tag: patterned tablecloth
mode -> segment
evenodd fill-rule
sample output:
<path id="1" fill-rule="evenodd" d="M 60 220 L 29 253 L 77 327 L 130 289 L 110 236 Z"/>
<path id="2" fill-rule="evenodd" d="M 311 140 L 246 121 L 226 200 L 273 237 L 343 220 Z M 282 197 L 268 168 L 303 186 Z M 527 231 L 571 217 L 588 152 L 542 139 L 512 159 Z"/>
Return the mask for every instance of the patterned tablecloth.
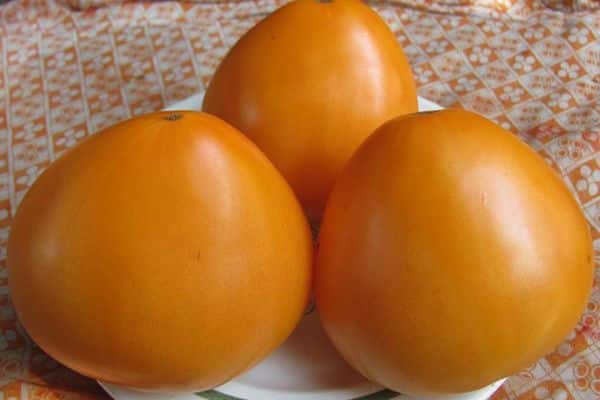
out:
<path id="1" fill-rule="evenodd" d="M 4 265 L 11 218 L 21 198 L 41 171 L 54 159 L 84 137 L 125 118 L 158 109 L 205 89 L 217 63 L 241 34 L 280 4 L 283 0 L 242 0 L 227 2 L 117 2 L 105 0 L 13 0 L 0 7 L 0 399 L 90 399 L 107 397 L 94 382 L 71 372 L 48 357 L 26 337 L 11 307 Z M 421 96 L 445 106 L 462 107 L 485 115 L 522 137 L 560 173 L 584 209 L 594 235 L 597 264 L 600 260 L 600 7 L 598 1 L 515 0 L 394 0 L 371 3 L 393 29 L 411 62 Z M 578 326 L 556 350 L 506 382 L 494 399 L 600 399 L 600 283 L 597 279 L 589 304 Z"/>

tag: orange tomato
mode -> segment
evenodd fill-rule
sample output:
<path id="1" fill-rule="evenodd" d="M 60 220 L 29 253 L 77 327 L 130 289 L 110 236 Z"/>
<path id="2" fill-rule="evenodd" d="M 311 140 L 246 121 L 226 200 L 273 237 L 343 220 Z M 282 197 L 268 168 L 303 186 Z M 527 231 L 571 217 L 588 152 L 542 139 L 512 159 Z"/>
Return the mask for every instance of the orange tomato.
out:
<path id="1" fill-rule="evenodd" d="M 510 133 L 478 115 L 457 109 L 399 117 L 383 125 L 363 144 L 348 163 L 334 187 L 323 218 L 316 272 L 315 295 L 325 330 L 345 359 L 365 376 L 395 390 L 419 396 L 471 391 L 521 370 L 558 345 L 576 323 L 591 290 L 593 270 L 591 237 L 586 221 L 570 192 L 546 162 Z"/>
<path id="2" fill-rule="evenodd" d="M 409 65 L 394 35 L 377 14 L 359 0 L 297 0 L 286 5 L 264 19 L 239 40 L 219 66 L 207 90 L 203 105 L 204 111 L 217 115 L 238 128 L 260 147 L 279 169 L 295 191 L 312 221 L 319 220 L 327 197 L 338 172 L 361 142 L 377 127 L 390 118 L 417 110 L 416 90 Z"/>
<path id="3" fill-rule="evenodd" d="M 95 135 L 51 165 L 29 191 L 16 214 L 8 247 L 9 288 L 20 320 L 33 339 L 55 359 L 88 376 L 121 385 L 152 390 L 202 390 L 221 384 L 259 361 L 289 336 L 303 312 L 310 290 L 312 250 L 310 229 L 292 190 L 265 156 L 237 130 L 212 115 L 192 112 L 159 112 L 132 119 Z"/>

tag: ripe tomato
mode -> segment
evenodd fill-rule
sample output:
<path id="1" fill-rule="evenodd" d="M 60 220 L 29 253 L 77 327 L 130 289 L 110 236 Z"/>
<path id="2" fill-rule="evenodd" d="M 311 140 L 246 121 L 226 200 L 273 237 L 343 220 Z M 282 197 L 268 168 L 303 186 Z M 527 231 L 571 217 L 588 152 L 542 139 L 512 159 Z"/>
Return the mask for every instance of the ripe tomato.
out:
<path id="1" fill-rule="evenodd" d="M 408 394 L 421 395 L 471 391 L 519 371 L 553 349 L 573 328 L 586 303 L 593 275 L 591 238 L 586 221 L 570 192 L 546 162 L 510 133 L 478 115 L 457 109 L 399 117 L 383 125 L 360 147 L 341 174 L 333 190 L 323 218 L 316 272 L 315 296 L 326 331 L 345 359 L 363 374 L 385 386 Z"/>
<path id="2" fill-rule="evenodd" d="M 112 383 L 152 390 L 203 390 L 222 383 L 261 360 L 288 336 L 303 313 L 310 287 L 312 252 L 310 230 L 301 208 L 288 185 L 266 157 L 238 131 L 212 115 L 190 112 L 164 112 L 146 115 L 122 123 L 93 136 L 50 166 L 29 191 L 16 214 L 9 242 L 8 261 L 10 287 L 17 314 L 29 334 L 52 357 L 83 374 Z"/>
<path id="3" fill-rule="evenodd" d="M 320 218 L 326 199 L 338 172 L 361 142 L 377 127 L 390 118 L 417 110 L 416 92 L 410 67 L 394 35 L 377 14 L 359 0 L 297 0 L 286 5 L 269 16 L 244 35 L 223 60 L 207 90 L 203 106 L 204 111 L 217 115 L 238 128 L 260 147 L 279 169 L 295 191 L 310 218 L 316 221 Z"/>

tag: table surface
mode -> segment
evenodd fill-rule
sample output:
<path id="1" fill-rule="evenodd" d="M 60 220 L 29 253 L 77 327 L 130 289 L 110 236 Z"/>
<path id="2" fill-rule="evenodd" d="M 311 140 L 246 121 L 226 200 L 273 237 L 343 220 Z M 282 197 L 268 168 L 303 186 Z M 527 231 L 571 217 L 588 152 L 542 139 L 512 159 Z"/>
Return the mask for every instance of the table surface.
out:
<path id="1" fill-rule="evenodd" d="M 5 267 L 6 245 L 12 216 L 26 190 L 49 163 L 85 137 L 124 118 L 159 109 L 204 90 L 222 56 L 245 31 L 285 1 L 277 0 L 127 2 L 108 0 L 13 0 L 0 6 L 0 399 L 84 399 L 107 398 L 95 383 L 59 365 L 31 342 L 19 325 L 10 301 Z M 415 0 L 394 0 L 370 3 L 391 27 L 412 65 L 420 95 L 446 107 L 460 107 L 483 114 L 518 135 L 540 153 L 560 175 L 580 203 L 590 224 L 594 240 L 596 264 L 600 258 L 600 8 L 597 1 L 517 0 L 453 1 Z M 597 279 L 589 304 L 577 327 L 556 350 L 509 379 L 493 398 L 497 399 L 600 399 L 600 284 Z"/>

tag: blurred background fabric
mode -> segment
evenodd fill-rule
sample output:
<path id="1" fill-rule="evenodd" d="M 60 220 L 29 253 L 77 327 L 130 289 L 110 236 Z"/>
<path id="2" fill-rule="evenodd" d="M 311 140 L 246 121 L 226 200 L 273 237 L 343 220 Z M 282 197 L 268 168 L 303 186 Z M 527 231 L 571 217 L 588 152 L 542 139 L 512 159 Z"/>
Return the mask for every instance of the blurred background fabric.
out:
<path id="1" fill-rule="evenodd" d="M 10 301 L 5 264 L 7 239 L 13 214 L 25 192 L 49 163 L 87 136 L 122 119 L 159 109 L 204 90 L 221 58 L 244 32 L 285 1 L 273 0 L 127 2 L 108 0 L 13 0 L 0 5 L 0 399 L 108 399 L 94 382 L 70 371 L 47 356 L 28 339 L 18 323 Z M 390 26 L 411 62 L 420 95 L 447 107 L 460 107 L 480 113 L 502 125 L 530 144 L 562 177 L 583 208 L 593 233 L 596 265 L 600 260 L 600 1 L 522 0 L 394 0 L 369 2 Z M 600 400 L 600 285 L 598 272 L 592 295 L 579 324 L 559 347 L 530 367 L 510 378 L 493 399 L 554 400 Z"/>

